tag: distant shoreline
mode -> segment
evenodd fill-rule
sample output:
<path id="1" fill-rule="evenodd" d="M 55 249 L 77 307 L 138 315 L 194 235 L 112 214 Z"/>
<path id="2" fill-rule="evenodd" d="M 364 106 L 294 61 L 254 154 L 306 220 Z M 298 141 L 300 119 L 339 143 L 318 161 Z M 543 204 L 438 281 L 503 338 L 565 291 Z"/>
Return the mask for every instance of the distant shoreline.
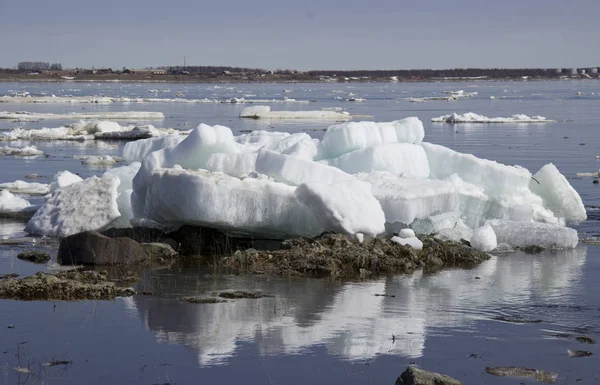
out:
<path id="1" fill-rule="evenodd" d="M 208 76 L 204 75 L 190 75 L 186 76 L 176 75 L 157 75 L 111 74 L 91 75 L 87 74 L 70 79 L 65 79 L 59 76 L 42 74 L 34 75 L 0 73 L 0 82 L 25 82 L 88 83 L 92 82 L 105 83 L 117 82 L 122 83 L 195 83 L 199 84 L 228 83 L 256 83 L 260 84 L 279 83 L 333 83 L 337 84 L 352 83 L 396 83 L 439 82 L 492 81 L 548 81 L 571 80 L 599 80 L 600 76 L 587 77 L 579 76 L 560 77 L 556 76 L 550 77 L 493 77 L 489 76 L 481 77 L 454 77 L 450 78 L 428 77 L 399 77 L 393 80 L 389 76 L 382 77 L 350 78 L 341 76 L 335 77 L 321 77 L 301 75 L 275 75 L 253 76 L 219 75 Z"/>

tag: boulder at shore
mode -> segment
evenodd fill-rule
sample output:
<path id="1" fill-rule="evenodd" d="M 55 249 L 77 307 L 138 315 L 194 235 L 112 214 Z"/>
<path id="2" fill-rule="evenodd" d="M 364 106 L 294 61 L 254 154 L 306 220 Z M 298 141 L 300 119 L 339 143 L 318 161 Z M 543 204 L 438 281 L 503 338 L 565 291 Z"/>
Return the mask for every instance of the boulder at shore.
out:
<path id="1" fill-rule="evenodd" d="M 148 257 L 139 243 L 132 239 L 127 237 L 117 238 L 110 238 L 93 231 L 86 231 L 66 237 L 61 240 L 57 257 L 57 262 L 62 265 L 126 265 L 139 263 L 145 261 Z"/>
<path id="2" fill-rule="evenodd" d="M 395 385 L 462 385 L 462 382 L 446 375 L 427 371 L 411 366 L 410 366 L 396 379 Z"/>

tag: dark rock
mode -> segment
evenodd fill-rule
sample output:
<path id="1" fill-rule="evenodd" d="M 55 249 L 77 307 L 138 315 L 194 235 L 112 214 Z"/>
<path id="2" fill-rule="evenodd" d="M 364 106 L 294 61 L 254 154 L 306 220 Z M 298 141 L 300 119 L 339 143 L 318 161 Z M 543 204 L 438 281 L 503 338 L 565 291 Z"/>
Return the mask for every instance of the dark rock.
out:
<path id="1" fill-rule="evenodd" d="M 527 246 L 521 247 L 519 249 L 524 252 L 528 254 L 538 254 L 544 251 L 544 248 L 540 246 L 536 245 L 531 245 Z"/>
<path id="2" fill-rule="evenodd" d="M 409 366 L 396 380 L 395 385 L 462 385 L 462 382 L 446 375 L 427 371 L 417 368 L 413 366 Z"/>
<path id="3" fill-rule="evenodd" d="M 57 259 L 58 263 L 62 265 L 123 265 L 139 263 L 145 261 L 147 257 L 139 243 L 132 239 L 127 237 L 117 238 L 110 238 L 94 231 L 89 231 L 72 235 L 62 239 L 60 243 Z"/>
<path id="4" fill-rule="evenodd" d="M 225 292 L 221 292 L 218 296 L 222 298 L 233 299 L 245 299 L 243 298 L 255 299 L 267 297 L 271 297 L 268 295 L 266 295 L 261 292 L 255 292 L 235 291 L 229 291 Z"/>
<path id="5" fill-rule="evenodd" d="M 422 237 L 424 247 L 422 251 L 417 251 L 407 246 L 400 245 L 387 239 L 373 239 L 358 243 L 340 234 L 326 234 L 313 238 L 298 238 L 283 242 L 281 250 L 269 252 L 250 249 L 236 252 L 221 259 L 220 263 L 222 267 L 248 272 L 290 276 L 333 277 L 337 278 L 366 277 L 379 274 L 412 273 L 416 268 L 437 269 L 448 266 L 472 267 L 490 258 L 490 256 L 460 243 L 439 241 L 431 237 Z"/>
<path id="6" fill-rule="evenodd" d="M 47 252 L 39 251 L 25 251 L 17 255 L 17 258 L 23 260 L 29 261 L 35 263 L 45 263 L 49 261 L 51 259 L 49 254 Z"/>
<path id="7" fill-rule="evenodd" d="M 147 256 L 151 260 L 166 260 L 171 259 L 177 257 L 178 253 L 169 245 L 164 243 L 159 243 L 156 242 L 152 243 L 141 243 L 140 245 Z"/>
<path id="8" fill-rule="evenodd" d="M 558 378 L 558 374 L 553 372 L 548 372 L 541 370 L 516 366 L 501 366 L 499 367 L 486 367 L 485 370 L 488 374 L 496 376 L 517 377 L 528 377 L 533 378 L 538 381 L 550 383 L 556 382 Z"/>
<path id="9" fill-rule="evenodd" d="M 585 336 L 580 336 L 575 338 L 577 339 L 576 340 L 581 343 L 594 344 L 595 344 L 595 340 L 593 338 Z"/>
<path id="10" fill-rule="evenodd" d="M 223 303 L 227 302 L 226 300 L 217 298 L 207 297 L 186 296 L 181 299 L 184 302 L 198 304 L 210 304 Z"/>
<path id="11" fill-rule="evenodd" d="M 129 296 L 134 295 L 135 291 L 130 288 L 125 288 L 116 286 L 107 280 L 106 275 L 93 271 L 85 271 L 71 270 L 55 274 L 51 274 L 40 272 L 32 276 L 25 277 L 21 279 L 9 279 L 0 281 L 0 298 L 22 300 L 110 300 L 116 297 Z"/>
<path id="12" fill-rule="evenodd" d="M 0 276 L 0 280 L 6 279 L 15 278 L 19 276 L 19 274 L 13 273 L 9 273 L 7 274 L 1 274 Z"/>

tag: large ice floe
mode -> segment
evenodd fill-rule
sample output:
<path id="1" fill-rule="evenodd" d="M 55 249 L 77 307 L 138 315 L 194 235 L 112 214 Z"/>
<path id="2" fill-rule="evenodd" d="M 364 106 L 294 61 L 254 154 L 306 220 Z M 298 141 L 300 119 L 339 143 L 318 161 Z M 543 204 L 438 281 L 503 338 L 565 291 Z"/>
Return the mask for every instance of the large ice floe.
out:
<path id="1" fill-rule="evenodd" d="M 351 120 L 352 116 L 346 112 L 341 112 L 325 110 L 309 111 L 272 111 L 270 106 L 251 106 L 243 109 L 240 115 L 241 118 L 262 119 L 297 119 L 320 120 L 325 120 L 344 121 Z"/>
<path id="2" fill-rule="evenodd" d="M 117 120 L 164 120 L 164 115 L 160 112 L 140 112 L 136 111 L 116 112 L 101 112 L 79 113 L 68 113 L 64 114 L 48 113 L 39 113 L 23 111 L 14 112 L 4 111 L 0 111 L 0 120 L 27 121 L 52 120 L 83 119 L 93 119 L 106 120 L 110 119 Z"/>
<path id="3" fill-rule="evenodd" d="M 551 123 L 556 121 L 540 116 L 530 116 L 521 114 L 517 114 L 507 118 L 499 117 L 490 118 L 485 116 L 470 112 L 469 113 L 461 114 L 454 113 L 450 115 L 446 115 L 434 118 L 432 118 L 432 122 L 439 123 L 447 123 L 451 124 L 466 123 L 479 123 L 483 124 L 492 123 L 505 123 L 509 124 L 512 123 Z"/>
<path id="4" fill-rule="evenodd" d="M 63 126 L 54 128 L 43 128 L 35 129 L 17 128 L 8 131 L 0 132 L 0 141 L 35 140 L 39 141 L 50 140 L 75 140 L 79 141 L 90 140 L 133 140 L 171 135 L 187 134 L 189 131 L 181 131 L 174 129 L 169 129 L 157 128 L 151 125 L 147 125 L 135 126 L 136 125 L 123 126 L 113 121 L 88 121 L 83 120 Z M 27 148 L 30 153 L 35 148 Z"/>
<path id="5" fill-rule="evenodd" d="M 143 139 L 127 143 L 122 155 L 131 164 L 113 169 L 101 176 L 80 181 L 64 173 L 56 176 L 45 203 L 28 224 L 27 230 L 36 234 L 63 236 L 79 231 L 145 224 L 168 228 L 184 225 L 206 226 L 220 229 L 233 234 L 281 239 L 298 236 L 315 236 L 327 230 L 344 233 L 360 241 L 367 237 L 395 237 L 394 241 L 416 248 L 423 247 L 414 235 L 433 233 L 443 239 L 468 240 L 480 250 L 491 251 L 501 244 L 519 247 L 534 245 L 551 248 L 572 248 L 578 244 L 577 231 L 564 226 L 586 220 L 586 213 L 580 197 L 554 165 L 548 164 L 534 175 L 523 167 L 507 165 L 425 142 L 423 124 L 417 117 L 389 122 L 347 122 L 330 126 L 320 141 L 302 133 L 261 131 L 235 136 L 227 126 L 201 124 L 187 136 L 173 135 Z M 60 180 L 71 182 L 58 187 Z"/>

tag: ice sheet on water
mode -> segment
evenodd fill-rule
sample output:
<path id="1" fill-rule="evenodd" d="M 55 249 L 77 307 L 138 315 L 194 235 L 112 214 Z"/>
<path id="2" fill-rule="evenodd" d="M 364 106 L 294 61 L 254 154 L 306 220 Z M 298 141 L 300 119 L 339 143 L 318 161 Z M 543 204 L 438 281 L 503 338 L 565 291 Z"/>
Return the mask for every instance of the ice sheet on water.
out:
<path id="1" fill-rule="evenodd" d="M 0 189 L 8 190 L 12 193 L 32 195 L 46 195 L 49 191 L 49 185 L 40 183 L 31 182 L 27 182 L 20 180 L 12 182 L 0 183 Z"/>
<path id="2" fill-rule="evenodd" d="M 25 231 L 31 234 L 62 237 L 84 231 L 103 229 L 120 216 L 117 203 L 119 179 L 111 175 L 106 175 L 101 178 L 93 176 L 81 182 L 75 183 L 57 190 L 53 194 L 34 215 L 27 224 Z"/>
<path id="3" fill-rule="evenodd" d="M 307 207 L 325 230 L 330 230 L 348 235 L 361 234 L 373 237 L 385 232 L 385 215 L 378 200 L 372 195 L 371 186 L 368 182 L 353 180 L 344 180 L 332 183 L 311 182 L 302 184 L 295 190 L 295 194 L 301 203 Z"/>
<path id="4" fill-rule="evenodd" d="M 507 118 L 498 117 L 492 118 L 470 112 L 469 113 L 461 114 L 454 113 L 450 115 L 446 115 L 435 118 L 432 119 L 432 122 L 441 123 L 448 123 L 452 124 L 459 123 L 545 123 L 556 122 L 554 121 L 541 116 L 529 116 L 521 114 L 517 114 Z"/>
<path id="5" fill-rule="evenodd" d="M 11 147 L 7 146 L 2 146 L 0 149 L 0 154 L 18 156 L 26 157 L 31 156 L 39 156 L 44 155 L 44 152 L 38 149 L 34 146 L 28 146 L 20 148 Z"/>
<path id="6" fill-rule="evenodd" d="M 320 120 L 347 121 L 353 118 L 347 113 L 342 112 L 318 110 L 314 111 L 272 111 L 270 106 L 252 106 L 244 108 L 240 114 L 240 118 L 263 119 L 297 119 Z"/>
<path id="7" fill-rule="evenodd" d="M 0 120 L 28 121 L 51 120 L 87 119 L 88 120 L 95 119 L 134 120 L 164 120 L 164 115 L 160 112 L 145 112 L 137 111 L 115 112 L 102 112 L 80 113 L 68 113 L 64 114 L 46 113 L 38 113 L 21 111 L 17 112 L 4 111 L 0 113 Z"/>

